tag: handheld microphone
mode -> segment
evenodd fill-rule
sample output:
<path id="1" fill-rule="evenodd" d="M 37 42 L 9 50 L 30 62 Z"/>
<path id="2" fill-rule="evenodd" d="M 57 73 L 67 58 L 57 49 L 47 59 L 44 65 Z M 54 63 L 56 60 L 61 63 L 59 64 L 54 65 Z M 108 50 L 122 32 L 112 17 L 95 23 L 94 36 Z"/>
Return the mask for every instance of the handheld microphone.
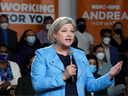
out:
<path id="1" fill-rule="evenodd" d="M 74 64 L 72 62 L 72 58 L 73 52 L 70 48 L 67 52 L 67 55 L 71 56 L 70 57 L 70 64 Z M 73 75 L 72 78 L 72 82 L 75 82 L 75 79 Z"/>

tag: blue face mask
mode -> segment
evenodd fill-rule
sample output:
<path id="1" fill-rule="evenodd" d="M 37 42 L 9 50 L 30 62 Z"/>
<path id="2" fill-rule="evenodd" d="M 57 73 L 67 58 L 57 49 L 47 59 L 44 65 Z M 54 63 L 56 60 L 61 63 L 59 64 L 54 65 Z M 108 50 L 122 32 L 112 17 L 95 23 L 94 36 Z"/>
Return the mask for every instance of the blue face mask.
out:
<path id="1" fill-rule="evenodd" d="M 92 73 L 96 72 L 96 70 L 97 70 L 95 65 L 90 65 L 90 66 Z"/>
<path id="2" fill-rule="evenodd" d="M 28 36 L 30 37 L 27 37 L 26 41 L 30 44 L 34 44 L 36 40 L 37 39 L 33 36 Z"/>

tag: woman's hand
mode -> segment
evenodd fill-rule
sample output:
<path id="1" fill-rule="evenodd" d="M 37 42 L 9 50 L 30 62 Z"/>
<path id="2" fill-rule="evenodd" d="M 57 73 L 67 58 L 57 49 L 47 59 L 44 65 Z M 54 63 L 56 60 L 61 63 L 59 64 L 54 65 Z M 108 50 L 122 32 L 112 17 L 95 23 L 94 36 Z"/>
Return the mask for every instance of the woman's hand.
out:
<path id="1" fill-rule="evenodd" d="M 64 72 L 63 73 L 63 79 L 64 81 L 71 77 L 72 75 L 76 75 L 76 70 L 77 70 L 75 65 L 74 64 L 70 64 L 72 65 L 67 66 Z"/>
<path id="2" fill-rule="evenodd" d="M 15 96 L 15 90 L 13 89 L 14 90 L 10 90 L 10 94 L 13 96 Z"/>
<path id="3" fill-rule="evenodd" d="M 11 89 L 12 88 L 16 89 L 17 86 L 15 85 L 11 85 Z"/>
<path id="4" fill-rule="evenodd" d="M 6 82 L 1 84 L 1 90 L 5 90 L 9 87 L 7 86 L 10 86 L 10 82 L 8 81 Z"/>
<path id="5" fill-rule="evenodd" d="M 108 75 L 109 75 L 109 78 L 110 80 L 121 71 L 122 66 L 123 62 L 121 61 L 119 62 L 113 67 L 111 69 Z"/>

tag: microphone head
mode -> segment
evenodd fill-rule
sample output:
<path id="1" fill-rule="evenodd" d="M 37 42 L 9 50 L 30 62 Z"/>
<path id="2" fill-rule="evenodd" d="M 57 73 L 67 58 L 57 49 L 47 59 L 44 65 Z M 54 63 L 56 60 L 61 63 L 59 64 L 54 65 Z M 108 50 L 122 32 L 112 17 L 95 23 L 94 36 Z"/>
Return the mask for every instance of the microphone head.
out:
<path id="1" fill-rule="evenodd" d="M 67 55 L 73 55 L 73 52 L 70 48 L 67 52 Z"/>

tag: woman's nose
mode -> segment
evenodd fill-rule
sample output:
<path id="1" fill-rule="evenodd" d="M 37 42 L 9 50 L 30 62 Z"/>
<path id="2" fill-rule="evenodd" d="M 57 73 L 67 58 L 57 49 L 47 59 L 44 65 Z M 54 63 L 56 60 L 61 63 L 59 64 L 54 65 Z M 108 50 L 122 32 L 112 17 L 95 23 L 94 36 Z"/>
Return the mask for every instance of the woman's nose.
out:
<path id="1" fill-rule="evenodd" d="M 68 32 L 68 36 L 71 36 L 71 32 L 69 30 Z"/>

